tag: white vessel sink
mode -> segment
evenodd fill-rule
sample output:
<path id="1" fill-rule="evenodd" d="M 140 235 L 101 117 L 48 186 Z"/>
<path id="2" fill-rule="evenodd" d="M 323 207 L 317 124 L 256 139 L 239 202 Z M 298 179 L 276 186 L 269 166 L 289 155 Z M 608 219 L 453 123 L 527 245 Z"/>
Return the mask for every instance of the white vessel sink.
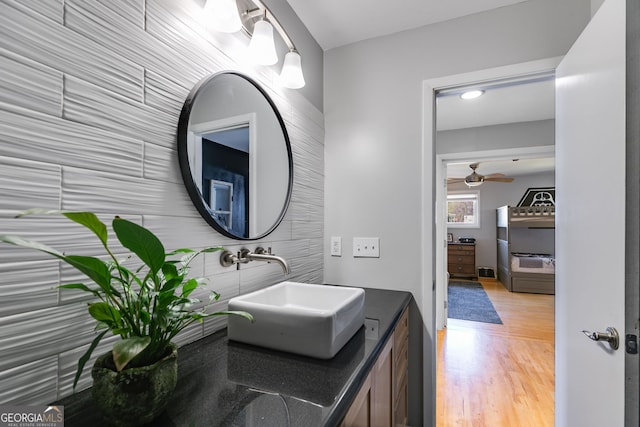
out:
<path id="1" fill-rule="evenodd" d="M 228 336 L 232 340 L 292 353 L 323 359 L 331 359 L 364 324 L 364 289 L 357 288 L 289 282 L 284 282 L 244 295 L 233 298 L 229 301 L 229 310 L 242 310 L 251 313 L 255 319 L 253 323 L 237 316 L 228 316 Z"/>

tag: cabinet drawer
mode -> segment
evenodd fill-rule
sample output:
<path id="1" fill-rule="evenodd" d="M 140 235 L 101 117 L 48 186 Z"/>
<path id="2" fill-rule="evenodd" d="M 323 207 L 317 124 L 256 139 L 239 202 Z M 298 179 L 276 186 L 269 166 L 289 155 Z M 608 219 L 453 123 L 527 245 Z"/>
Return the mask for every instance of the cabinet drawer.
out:
<path id="1" fill-rule="evenodd" d="M 448 264 L 448 272 L 451 274 L 461 273 L 464 274 L 475 274 L 475 266 L 472 264 Z"/>
<path id="2" fill-rule="evenodd" d="M 475 264 L 475 257 L 471 256 L 465 256 L 458 255 L 454 256 L 449 256 L 447 261 L 451 264 Z"/>
<path id="3" fill-rule="evenodd" d="M 475 251 L 453 251 L 451 250 L 447 252 L 447 255 L 450 259 L 451 257 L 464 256 L 475 257 L 476 255 Z"/>
<path id="4" fill-rule="evenodd" d="M 469 253 L 475 251 L 475 246 L 473 245 L 451 245 L 451 243 L 448 247 L 449 252 L 453 251 L 457 251 Z"/>

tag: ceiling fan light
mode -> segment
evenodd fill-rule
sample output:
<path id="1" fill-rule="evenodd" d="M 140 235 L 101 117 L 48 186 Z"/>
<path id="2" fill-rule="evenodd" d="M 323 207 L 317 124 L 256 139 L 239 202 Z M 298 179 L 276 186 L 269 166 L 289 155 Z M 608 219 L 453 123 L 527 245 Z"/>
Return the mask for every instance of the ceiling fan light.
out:
<path id="1" fill-rule="evenodd" d="M 242 24 L 237 6 L 236 0 L 207 0 L 204 10 L 209 19 L 213 28 L 218 31 L 228 33 L 233 33 L 238 31 L 242 28 Z"/>
<path id="2" fill-rule="evenodd" d="M 461 94 L 460 98 L 464 100 L 471 100 L 479 97 L 483 95 L 485 91 L 479 90 L 471 90 L 473 91 L 468 91 Z"/>
<path id="3" fill-rule="evenodd" d="M 484 180 L 478 181 L 469 181 L 465 180 L 465 184 L 469 187 L 476 187 L 481 185 L 482 183 L 483 185 Z"/>
<path id="4" fill-rule="evenodd" d="M 301 66 L 301 58 L 298 52 L 294 50 L 292 50 L 285 55 L 282 70 L 280 76 L 281 84 L 285 87 L 292 89 L 298 89 L 305 86 L 305 82 Z"/>
<path id="5" fill-rule="evenodd" d="M 256 64 L 268 66 L 277 63 L 278 61 L 273 34 L 273 27 L 267 20 L 261 20 L 255 23 L 253 34 L 249 46 L 249 53 L 251 58 Z"/>
<path id="6" fill-rule="evenodd" d="M 466 185 L 470 187 L 474 187 L 479 186 L 484 182 L 485 178 L 484 176 L 476 173 L 474 168 L 474 172 L 470 175 L 466 177 L 465 177 L 464 181 Z"/>

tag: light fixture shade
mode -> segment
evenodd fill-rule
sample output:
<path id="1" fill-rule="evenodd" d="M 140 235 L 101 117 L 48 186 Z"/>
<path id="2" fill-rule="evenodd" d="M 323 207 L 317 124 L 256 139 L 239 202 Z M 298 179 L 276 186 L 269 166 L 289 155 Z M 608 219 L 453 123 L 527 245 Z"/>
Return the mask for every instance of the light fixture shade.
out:
<path id="1" fill-rule="evenodd" d="M 261 20 L 255 23 L 253 34 L 249 46 L 249 54 L 253 62 L 262 65 L 272 65 L 278 62 L 278 61 L 273 34 L 273 26 L 267 21 Z"/>
<path id="2" fill-rule="evenodd" d="M 214 29 L 221 32 L 231 33 L 239 31 L 242 27 L 242 24 L 238 10 L 236 0 L 207 0 L 204 10 Z"/>
<path id="3" fill-rule="evenodd" d="M 285 87 L 292 89 L 298 89 L 305 86 L 305 82 L 301 66 L 301 58 L 298 52 L 294 51 L 290 51 L 285 56 L 280 78 L 281 84 Z"/>

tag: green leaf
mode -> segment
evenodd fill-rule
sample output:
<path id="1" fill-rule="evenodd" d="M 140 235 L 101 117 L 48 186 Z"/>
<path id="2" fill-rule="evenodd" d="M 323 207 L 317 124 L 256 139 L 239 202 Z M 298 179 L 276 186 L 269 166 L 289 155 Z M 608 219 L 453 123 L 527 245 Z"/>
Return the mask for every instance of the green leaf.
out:
<path id="1" fill-rule="evenodd" d="M 92 294 L 97 297 L 101 295 L 100 294 L 97 290 L 92 289 L 81 283 L 76 283 L 72 284 L 66 284 L 58 286 L 57 287 L 57 288 L 70 289 L 78 289 Z"/>
<path id="2" fill-rule="evenodd" d="M 63 256 L 62 260 L 66 262 L 89 277 L 100 286 L 107 295 L 111 295 L 111 277 L 108 264 L 98 258 L 85 256 L 70 255 L 68 256 Z"/>
<path id="3" fill-rule="evenodd" d="M 197 280 L 193 278 L 191 279 L 190 279 L 183 285 L 182 290 L 182 296 L 184 297 L 188 297 L 198 286 L 199 285 Z"/>
<path id="4" fill-rule="evenodd" d="M 133 337 L 116 342 L 113 346 L 113 359 L 118 372 L 122 371 L 130 361 L 143 351 L 151 342 L 151 338 L 147 336 L 143 337 Z"/>
<path id="5" fill-rule="evenodd" d="M 61 259 L 64 259 L 64 254 L 52 248 L 41 243 L 29 240 L 24 239 L 18 236 L 6 235 L 0 235 L 0 241 L 6 243 L 21 247 L 38 250 L 49 254 Z"/>
<path id="6" fill-rule="evenodd" d="M 175 265 L 169 262 L 166 262 L 162 267 L 162 271 L 166 280 L 168 281 L 175 278 L 180 276 L 180 275 Z"/>
<path id="7" fill-rule="evenodd" d="M 98 344 L 103 337 L 109 330 L 107 329 L 95 337 L 87 351 L 81 356 L 78 362 L 76 373 L 74 378 L 73 387 L 74 392 L 79 379 L 86 363 L 90 359 L 91 355 Z"/>
<path id="8" fill-rule="evenodd" d="M 117 217 L 112 221 L 112 226 L 117 237 L 123 246 L 135 253 L 150 269 L 154 276 L 162 267 L 165 262 L 165 250 L 161 242 L 152 232 L 141 226 L 130 221 Z"/>
<path id="9" fill-rule="evenodd" d="M 253 323 L 254 322 L 254 318 L 250 313 L 243 311 L 219 311 L 221 312 L 209 313 L 207 317 L 211 316 L 230 315 L 236 315 L 244 318 L 252 322 Z"/>
<path id="10" fill-rule="evenodd" d="M 98 237 L 105 247 L 107 246 L 107 229 L 105 224 L 100 221 L 94 213 L 88 212 L 61 212 L 64 216 L 73 221 L 84 226 L 90 230 Z"/>
<path id="11" fill-rule="evenodd" d="M 224 247 L 220 246 L 216 246 L 218 247 L 210 247 L 203 249 L 198 252 L 202 253 L 210 253 L 224 250 Z"/>
<path id="12" fill-rule="evenodd" d="M 121 320 L 120 312 L 106 302 L 97 302 L 95 303 L 89 304 L 88 308 L 89 314 L 95 319 L 100 322 L 104 322 L 110 325 L 116 324 Z"/>
<path id="13" fill-rule="evenodd" d="M 64 212 L 60 210 L 53 210 L 42 208 L 33 208 L 22 211 L 14 217 L 16 218 L 20 218 L 29 215 L 43 215 L 60 214 Z"/>

